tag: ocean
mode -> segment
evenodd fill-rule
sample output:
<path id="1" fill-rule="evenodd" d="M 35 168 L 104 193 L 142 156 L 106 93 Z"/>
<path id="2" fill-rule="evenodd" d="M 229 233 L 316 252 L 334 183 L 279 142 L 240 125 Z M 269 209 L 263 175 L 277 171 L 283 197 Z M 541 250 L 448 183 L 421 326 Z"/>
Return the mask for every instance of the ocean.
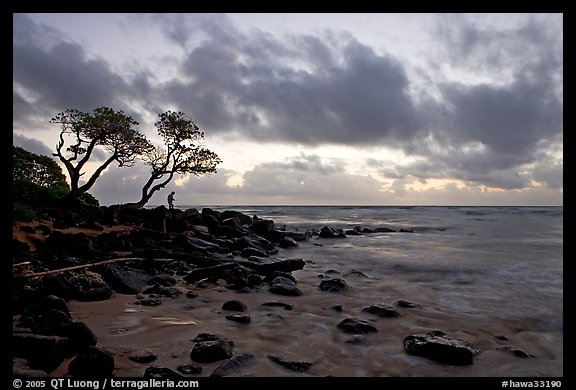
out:
<path id="1" fill-rule="evenodd" d="M 274 221 L 277 228 L 295 231 L 318 231 L 325 226 L 342 229 L 387 227 L 398 232 L 368 234 L 329 239 L 313 237 L 294 248 L 281 249 L 277 258 L 303 258 L 307 262 L 303 270 L 293 272 L 304 295 L 297 297 L 274 296 L 264 287 L 248 294 L 239 295 L 217 285 L 197 292 L 207 299 L 189 310 L 177 299 L 156 308 L 137 307 L 129 297 L 117 297 L 120 309 L 110 315 L 106 302 L 99 317 L 97 306 L 77 303 L 80 316 L 91 307 L 85 318 L 106 333 L 112 328 L 134 328 L 129 332 L 105 337 L 102 342 L 115 349 L 119 345 L 144 344 L 143 334 L 150 340 L 159 339 L 168 326 L 172 342 L 153 343 L 147 347 L 157 350 L 168 366 L 177 364 L 173 356 L 185 356 L 189 351 L 189 341 L 197 332 L 212 331 L 233 339 L 238 353 L 255 354 L 257 362 L 242 373 L 247 376 L 287 376 L 296 375 L 269 362 L 265 354 L 273 353 L 314 363 L 305 376 L 454 376 L 563 377 L 563 207 L 549 207 L 311 206 L 206 206 L 218 211 L 234 210 Z M 449 335 L 478 345 L 482 351 L 473 365 L 464 367 L 443 365 L 425 358 L 410 356 L 404 351 L 402 341 L 408 334 L 425 333 L 439 329 Z M 351 345 L 336 325 L 342 319 L 351 316 L 373 321 L 380 332 L 367 336 L 370 346 Z M 224 320 L 218 306 L 227 299 L 240 299 L 248 305 L 252 321 L 248 326 Z M 419 305 L 414 309 L 402 309 L 400 318 L 380 318 L 362 311 L 362 307 L 379 303 L 394 305 L 401 298 Z M 344 294 L 319 291 L 318 284 L 325 275 L 341 277 L 349 284 L 350 292 Z M 294 310 L 278 312 L 276 317 L 260 306 L 264 301 L 280 300 L 294 305 Z M 127 375 L 137 374 L 138 366 L 127 367 Z M 331 309 L 336 305 L 342 305 L 342 312 Z M 153 321 L 146 312 L 155 312 Z"/>

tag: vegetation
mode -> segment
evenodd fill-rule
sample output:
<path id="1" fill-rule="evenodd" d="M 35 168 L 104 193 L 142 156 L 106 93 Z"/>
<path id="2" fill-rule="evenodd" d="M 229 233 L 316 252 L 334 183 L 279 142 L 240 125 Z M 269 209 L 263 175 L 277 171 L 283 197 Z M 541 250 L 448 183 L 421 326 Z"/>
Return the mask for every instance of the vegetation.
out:
<path id="1" fill-rule="evenodd" d="M 42 187 L 57 188 L 68 188 L 68 184 L 60 166 L 54 160 L 47 156 L 37 155 L 22 148 L 13 146 L 13 181 L 21 180 L 28 181 Z"/>
<path id="2" fill-rule="evenodd" d="M 118 163 L 118 167 L 132 166 L 138 157 L 153 147 L 143 134 L 132 128 L 139 124 L 131 117 L 126 115 L 121 111 L 115 111 L 106 107 L 99 107 L 94 110 L 92 114 L 81 112 L 75 109 L 69 109 L 56 115 L 50 122 L 60 124 L 61 128 L 59 140 L 54 156 L 57 156 L 66 168 L 70 177 L 70 191 L 65 197 L 71 200 L 76 199 L 91 188 L 104 170 L 114 162 Z M 80 179 L 85 173 L 86 164 L 90 161 L 95 161 L 94 154 L 97 147 L 103 147 L 109 154 L 88 179 L 84 184 L 80 185 Z M 70 145 L 63 150 L 66 141 L 70 141 Z"/>
<path id="3" fill-rule="evenodd" d="M 142 207 L 147 203 L 154 193 L 167 185 L 177 173 L 182 176 L 190 174 L 200 176 L 216 172 L 216 167 L 221 161 L 217 154 L 203 147 L 204 141 L 204 133 L 200 131 L 195 122 L 187 118 L 183 112 L 176 112 L 168 111 L 159 115 L 159 121 L 155 123 L 159 136 L 164 140 L 164 148 L 156 147 L 146 152 L 142 158 L 145 163 L 150 166 L 150 177 L 142 188 L 141 199 L 135 203 L 127 204 L 128 207 Z"/>
<path id="4" fill-rule="evenodd" d="M 14 220 L 30 221 L 39 217 L 43 209 L 51 207 L 57 207 L 61 205 L 61 201 L 70 191 L 65 176 L 57 163 L 49 157 L 35 154 L 18 147 L 13 147 L 13 162 L 12 167 L 13 185 L 13 216 Z M 77 200 L 80 205 L 99 207 L 99 202 L 90 194 L 85 193 Z"/>
<path id="5" fill-rule="evenodd" d="M 100 202 L 87 192 L 93 186 L 104 170 L 112 164 L 117 163 L 118 167 L 132 167 L 138 159 L 142 161 L 150 167 L 150 176 L 142 188 L 140 200 L 122 206 L 133 208 L 141 208 L 150 200 L 153 194 L 163 188 L 177 175 L 193 175 L 200 176 L 216 172 L 217 165 L 222 162 L 217 154 L 204 147 L 204 133 L 200 131 L 197 125 L 182 112 L 167 111 L 159 115 L 159 120 L 155 124 L 158 133 L 165 145 L 155 146 L 140 132 L 133 128 L 140 124 L 122 111 L 118 111 L 105 107 L 98 107 L 91 113 L 85 113 L 75 109 L 69 109 L 56 115 L 50 122 L 60 124 L 59 142 L 53 155 L 61 161 L 69 175 L 69 185 L 61 167 L 50 157 L 37 155 L 19 147 L 13 147 L 13 168 L 14 220 L 31 220 L 37 217 L 41 209 L 52 207 L 85 206 L 98 207 Z M 87 180 L 81 182 L 89 162 L 99 164 Z M 107 154 L 102 157 L 102 148 Z"/>

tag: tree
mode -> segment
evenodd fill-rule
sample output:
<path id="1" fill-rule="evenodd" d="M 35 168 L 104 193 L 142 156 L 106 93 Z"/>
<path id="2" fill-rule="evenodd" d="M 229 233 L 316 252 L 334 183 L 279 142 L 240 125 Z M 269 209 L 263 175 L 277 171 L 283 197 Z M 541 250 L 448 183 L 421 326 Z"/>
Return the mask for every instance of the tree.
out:
<path id="1" fill-rule="evenodd" d="M 122 111 L 116 111 L 106 107 L 98 107 L 91 114 L 82 112 L 76 109 L 69 109 L 60 113 L 51 119 L 51 123 L 57 123 L 61 125 L 59 142 L 53 155 L 58 157 L 66 168 L 70 177 L 70 192 L 65 196 L 69 200 L 75 200 L 91 188 L 104 170 L 114 162 L 118 162 L 118 167 L 129 167 L 133 165 L 137 157 L 151 150 L 152 146 L 143 134 L 132 127 L 140 124 Z M 80 180 L 85 173 L 85 166 L 89 161 L 94 160 L 93 155 L 97 147 L 102 147 L 110 154 L 96 169 L 87 181 L 81 185 Z M 71 144 L 63 150 L 65 144 L 70 138 Z"/>
<path id="2" fill-rule="evenodd" d="M 37 218 L 39 210 L 45 207 L 50 207 L 55 205 L 63 196 L 69 192 L 68 184 L 60 166 L 51 158 L 47 156 L 38 155 L 19 147 L 13 146 L 12 173 L 13 208 L 13 220 L 31 221 Z"/>
<path id="3" fill-rule="evenodd" d="M 30 152 L 20 147 L 13 146 L 13 182 L 19 180 L 26 180 L 42 187 L 57 188 L 68 188 L 68 184 L 60 166 L 51 158 L 47 156 L 39 155 Z"/>
<path id="4" fill-rule="evenodd" d="M 149 201 L 153 194 L 166 186 L 177 173 L 182 176 L 190 174 L 200 176 L 216 172 L 217 165 L 222 162 L 217 154 L 204 147 L 204 132 L 201 132 L 195 122 L 187 118 L 186 114 L 180 111 L 176 112 L 168 111 L 159 115 L 159 121 L 155 123 L 159 136 L 164 140 L 164 148 L 156 147 L 147 151 L 142 158 L 145 163 L 150 166 L 150 177 L 142 188 L 141 199 L 137 202 L 124 205 L 128 207 L 142 207 Z"/>

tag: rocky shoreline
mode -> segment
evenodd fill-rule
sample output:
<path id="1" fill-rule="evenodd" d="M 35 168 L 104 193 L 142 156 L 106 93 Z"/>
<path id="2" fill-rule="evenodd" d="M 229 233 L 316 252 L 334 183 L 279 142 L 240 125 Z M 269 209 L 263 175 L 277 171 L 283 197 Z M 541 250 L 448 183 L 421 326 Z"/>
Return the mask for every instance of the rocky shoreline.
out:
<path id="1" fill-rule="evenodd" d="M 93 376 L 110 376 L 115 374 L 115 355 L 98 344 L 98 336 L 83 322 L 73 319 L 68 306 L 70 300 L 89 302 L 108 300 L 114 293 L 134 296 L 135 304 L 150 307 L 160 306 L 167 300 L 183 296 L 192 300 L 198 297 L 198 289 L 222 281 L 226 289 L 232 293 L 248 294 L 264 289 L 278 296 L 278 300 L 265 302 L 261 306 L 276 307 L 291 311 L 292 304 L 284 302 L 282 297 L 300 297 L 303 293 L 293 272 L 306 268 L 308 260 L 279 256 L 311 238 L 326 239 L 344 239 L 349 236 L 395 231 L 389 228 L 369 229 L 358 227 L 348 230 L 325 227 L 318 231 L 299 232 L 276 228 L 274 221 L 233 211 L 220 212 L 209 209 L 169 210 L 162 206 L 149 210 L 129 210 L 102 208 L 91 216 L 61 213 L 48 223 L 38 222 L 15 227 L 13 242 L 13 375 L 18 376 L 48 376 L 64 364 L 68 364 L 65 375 L 74 377 Z M 201 374 L 206 366 L 219 363 L 208 376 L 242 375 L 243 368 L 251 366 L 256 358 L 254 353 L 234 354 L 235 341 L 212 333 L 200 333 L 193 338 L 188 360 L 176 369 L 155 366 L 156 354 L 146 351 L 131 355 L 128 359 L 143 365 L 142 376 L 146 378 L 180 378 Z M 470 365 L 481 352 L 480 347 L 436 329 L 426 333 L 409 334 L 401 341 L 406 354 L 423 357 L 447 365 Z M 365 335 L 379 330 L 374 322 L 351 316 L 338 322 L 336 326 L 344 334 L 350 335 L 346 343 L 359 346 L 371 344 Z M 379 318 L 401 318 L 400 310 L 418 310 L 418 304 L 400 298 L 394 305 L 379 303 L 365 306 L 361 311 Z M 216 309 L 224 311 L 226 320 L 250 326 L 251 318 L 242 299 L 232 298 Z M 318 290 L 327 293 L 345 294 L 352 289 L 343 277 L 329 270 L 320 276 Z M 314 363 L 266 352 L 267 359 L 293 373 L 306 373 Z M 508 347 L 509 352 L 520 358 L 533 357 L 522 350 Z M 342 311 L 341 305 L 334 305 L 333 310 Z M 358 277 L 367 276 L 353 270 Z"/>

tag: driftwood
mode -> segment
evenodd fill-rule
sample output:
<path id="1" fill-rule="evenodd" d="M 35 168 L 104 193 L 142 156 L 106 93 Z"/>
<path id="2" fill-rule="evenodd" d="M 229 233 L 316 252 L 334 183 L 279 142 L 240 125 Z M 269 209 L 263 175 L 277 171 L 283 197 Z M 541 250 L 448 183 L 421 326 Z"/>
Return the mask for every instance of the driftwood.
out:
<path id="1" fill-rule="evenodd" d="M 13 275 L 13 277 L 18 278 L 29 278 L 45 276 L 70 271 L 103 265 L 116 263 L 120 262 L 137 261 L 144 261 L 150 259 L 138 257 L 133 257 L 131 258 L 121 258 L 111 259 L 99 262 L 67 267 L 59 269 L 40 272 L 34 273 L 25 273 Z"/>

